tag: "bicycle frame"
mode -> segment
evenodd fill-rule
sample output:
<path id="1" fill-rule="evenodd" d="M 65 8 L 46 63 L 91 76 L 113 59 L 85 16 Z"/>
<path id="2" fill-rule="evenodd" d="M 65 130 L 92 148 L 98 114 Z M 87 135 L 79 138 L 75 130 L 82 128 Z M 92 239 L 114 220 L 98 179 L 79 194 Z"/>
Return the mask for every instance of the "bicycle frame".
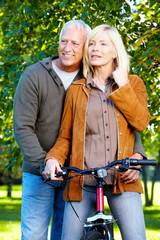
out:
<path id="1" fill-rule="evenodd" d="M 113 235 L 113 219 L 112 215 L 109 214 L 107 215 L 104 214 L 104 188 L 102 183 L 105 176 L 107 176 L 107 172 L 106 170 L 106 174 L 104 177 L 104 173 L 102 177 L 98 177 L 97 179 L 96 194 L 96 213 L 94 216 L 87 218 L 87 224 L 84 225 L 85 230 L 86 228 L 86 233 L 89 231 L 96 229 L 98 231 L 103 235 L 105 240 L 114 240 Z"/>

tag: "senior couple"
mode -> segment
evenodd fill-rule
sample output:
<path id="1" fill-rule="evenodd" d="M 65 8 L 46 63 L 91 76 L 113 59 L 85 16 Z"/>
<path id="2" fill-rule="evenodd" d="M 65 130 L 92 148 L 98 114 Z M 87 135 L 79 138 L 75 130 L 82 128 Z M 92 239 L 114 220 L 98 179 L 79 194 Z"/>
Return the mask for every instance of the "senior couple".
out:
<path id="1" fill-rule="evenodd" d="M 79 240 L 83 233 L 83 226 L 75 214 L 68 200 L 66 183 L 56 178 L 56 174 L 61 171 L 63 165 L 73 166 L 84 169 L 103 166 L 114 160 L 128 157 L 140 159 L 146 157 L 138 133 L 146 128 L 150 118 L 147 106 L 147 96 L 145 87 L 143 82 L 138 76 L 129 74 L 129 59 L 120 35 L 116 29 L 105 24 L 99 26 L 91 30 L 82 20 L 71 20 L 65 24 L 60 34 L 59 43 L 59 56 L 45 59 L 27 68 L 22 75 L 16 90 L 14 105 L 14 131 L 15 137 L 23 153 L 23 176 L 21 224 L 22 239 L 46 240 L 50 218 L 52 213 L 51 240 Z M 105 181 L 110 188 L 105 187 L 105 194 L 112 213 L 120 229 L 123 240 L 145 240 L 145 227 L 141 197 L 142 189 L 138 171 L 130 170 L 122 174 L 117 173 L 117 183 L 114 187 L 112 176 L 108 175 Z M 83 222 L 94 213 L 96 206 L 95 194 L 90 191 L 85 191 L 81 189 L 79 182 L 75 180 L 70 184 L 69 197 L 73 205 Z M 96 187 L 93 178 L 84 178 L 82 183 L 89 189 Z M 51 181 L 44 183 L 41 175 L 45 178 L 51 177 Z"/>

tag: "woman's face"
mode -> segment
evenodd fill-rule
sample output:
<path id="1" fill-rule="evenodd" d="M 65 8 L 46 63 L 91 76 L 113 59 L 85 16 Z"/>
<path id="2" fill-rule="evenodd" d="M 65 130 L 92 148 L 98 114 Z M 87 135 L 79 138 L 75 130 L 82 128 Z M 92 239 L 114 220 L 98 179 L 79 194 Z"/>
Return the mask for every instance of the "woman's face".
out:
<path id="1" fill-rule="evenodd" d="M 115 57 L 116 56 L 114 47 L 109 37 L 105 31 L 97 34 L 90 40 L 88 49 L 88 53 L 89 61 L 91 65 L 97 67 L 109 65 L 110 67 L 113 66 L 113 61 Z"/>

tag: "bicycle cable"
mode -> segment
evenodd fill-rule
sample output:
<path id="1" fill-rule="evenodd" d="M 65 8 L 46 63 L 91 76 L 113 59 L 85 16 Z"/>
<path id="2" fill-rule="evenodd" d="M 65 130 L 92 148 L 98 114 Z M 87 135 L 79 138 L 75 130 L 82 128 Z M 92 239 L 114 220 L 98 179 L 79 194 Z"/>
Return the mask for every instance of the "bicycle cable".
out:
<path id="1" fill-rule="evenodd" d="M 76 175 L 71 178 L 70 178 L 67 188 L 67 196 L 70 204 L 73 210 L 80 222 L 84 225 L 85 225 L 85 224 L 79 216 L 75 209 L 76 208 L 74 208 L 69 196 L 69 186 L 74 177 L 78 177 L 76 176 L 80 175 L 80 177 L 83 175 L 77 174 Z"/>
<path id="2" fill-rule="evenodd" d="M 66 178 L 69 180 L 67 187 L 67 196 L 70 204 L 73 210 L 80 222 L 81 222 L 84 226 L 85 224 L 76 211 L 70 199 L 69 194 L 69 188 L 70 184 L 73 179 L 74 178 L 79 176 L 79 184 L 81 188 L 85 191 L 89 192 L 93 192 L 86 189 L 81 185 L 80 180 L 83 174 L 79 173 L 77 174 L 72 177 L 70 177 Z M 116 176 L 110 173 L 109 174 L 111 175 L 117 180 L 116 177 Z M 117 181 L 116 182 L 113 186 L 114 187 L 117 183 Z M 103 181 L 105 182 L 104 179 Z M 90 175 L 89 173 L 88 175 Z M 96 194 L 96 191 L 95 192 Z"/>

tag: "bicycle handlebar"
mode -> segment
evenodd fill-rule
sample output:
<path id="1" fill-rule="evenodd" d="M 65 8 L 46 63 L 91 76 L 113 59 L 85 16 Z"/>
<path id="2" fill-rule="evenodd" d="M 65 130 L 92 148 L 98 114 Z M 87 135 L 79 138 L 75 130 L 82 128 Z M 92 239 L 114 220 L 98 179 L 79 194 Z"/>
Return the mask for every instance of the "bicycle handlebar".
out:
<path id="1" fill-rule="evenodd" d="M 150 160 L 152 159 L 148 160 L 141 160 L 133 159 L 129 159 L 130 163 L 130 165 L 134 166 L 141 165 L 153 165 L 151 166 L 157 165 L 157 160 Z"/>
<path id="2" fill-rule="evenodd" d="M 66 167 L 62 168 L 63 172 L 62 173 L 58 173 L 57 176 L 58 177 L 62 176 L 66 176 L 67 174 L 71 172 L 78 173 L 84 175 L 91 174 L 91 173 L 96 171 L 96 172 L 101 169 L 105 169 L 107 170 L 112 167 L 116 165 L 122 164 L 119 167 L 119 171 L 127 171 L 130 167 L 130 166 L 147 165 L 157 165 L 157 160 L 143 160 L 133 159 L 125 158 L 127 159 L 118 160 L 114 161 L 103 167 L 94 168 L 82 170 L 78 168 L 74 167 Z M 132 168 L 131 166 L 131 169 L 140 170 L 139 168 Z"/>

